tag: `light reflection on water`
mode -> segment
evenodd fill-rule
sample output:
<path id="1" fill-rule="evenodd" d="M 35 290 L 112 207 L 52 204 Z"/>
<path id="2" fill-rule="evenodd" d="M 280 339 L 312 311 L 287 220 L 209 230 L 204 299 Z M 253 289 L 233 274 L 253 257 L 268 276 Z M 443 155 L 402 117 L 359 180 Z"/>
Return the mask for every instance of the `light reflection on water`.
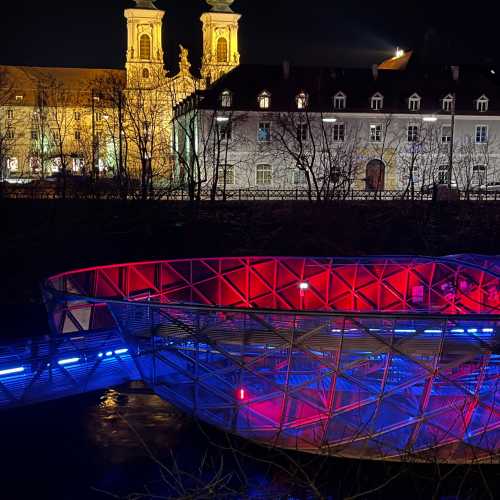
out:
<path id="1" fill-rule="evenodd" d="M 141 383 L 135 382 L 117 389 L 109 389 L 103 392 L 97 405 L 88 409 L 85 420 L 86 432 L 91 445 L 99 449 L 106 459 L 113 463 L 122 463 L 134 458 L 146 456 L 146 451 L 139 441 L 143 440 L 154 453 L 165 454 L 177 446 L 184 433 L 188 432 L 193 423 L 189 417 L 183 414 L 172 405 L 151 392 Z"/>

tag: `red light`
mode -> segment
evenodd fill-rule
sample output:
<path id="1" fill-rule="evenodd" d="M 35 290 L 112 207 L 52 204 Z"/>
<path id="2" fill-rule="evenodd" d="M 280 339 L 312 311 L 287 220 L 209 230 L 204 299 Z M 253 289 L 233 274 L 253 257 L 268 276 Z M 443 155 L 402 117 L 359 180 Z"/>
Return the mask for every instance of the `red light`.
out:
<path id="1" fill-rule="evenodd" d="M 245 391 L 242 387 L 240 390 L 239 388 L 238 395 L 240 400 L 244 400 L 245 398 Z"/>

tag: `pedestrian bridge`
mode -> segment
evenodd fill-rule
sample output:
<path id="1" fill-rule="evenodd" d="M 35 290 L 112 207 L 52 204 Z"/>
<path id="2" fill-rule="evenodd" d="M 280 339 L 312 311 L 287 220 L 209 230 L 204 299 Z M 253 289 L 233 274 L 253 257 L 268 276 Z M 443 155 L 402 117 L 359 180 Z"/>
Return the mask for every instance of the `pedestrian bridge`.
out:
<path id="1" fill-rule="evenodd" d="M 69 395 L 140 379 L 147 383 L 157 394 L 197 418 L 226 431 L 269 446 L 353 458 L 461 463 L 497 461 L 500 453 L 500 346 L 500 261 L 495 258 L 467 255 L 439 258 L 402 256 L 351 259 L 260 257 L 163 261 L 101 267 L 61 274 L 45 281 L 43 290 L 53 332 L 51 337 L 3 347 L 0 370 L 1 407 L 9 407 Z"/>

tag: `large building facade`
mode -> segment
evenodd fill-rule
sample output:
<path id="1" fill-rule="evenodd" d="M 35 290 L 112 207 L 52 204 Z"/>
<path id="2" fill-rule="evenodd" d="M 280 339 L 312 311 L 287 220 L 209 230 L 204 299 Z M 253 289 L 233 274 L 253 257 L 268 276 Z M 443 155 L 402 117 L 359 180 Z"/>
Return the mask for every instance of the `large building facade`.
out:
<path id="1" fill-rule="evenodd" d="M 238 39 L 238 21 L 240 17 L 231 10 L 232 0 L 208 1 L 212 9 L 202 15 L 203 51 L 200 78 L 192 74 L 187 49 L 180 47 L 178 74 L 171 74 L 166 70 L 164 62 L 163 32 L 165 12 L 157 8 L 152 0 L 135 0 L 135 6 L 125 10 L 127 29 L 127 49 L 124 70 L 108 69 L 55 68 L 0 66 L 0 178 L 20 182 L 47 177 L 57 173 L 74 174 L 118 175 L 141 178 L 143 184 L 157 185 L 172 177 L 171 123 L 174 106 L 193 92 L 203 89 L 239 64 Z"/>
<path id="2" fill-rule="evenodd" d="M 222 190 L 250 188 L 255 189 L 299 189 L 307 191 L 311 198 L 342 197 L 354 190 L 377 192 L 389 190 L 407 191 L 408 195 L 431 191 L 441 184 L 469 193 L 481 189 L 495 189 L 500 177 L 500 90 L 494 69 L 482 67 L 431 66 L 412 61 L 411 54 L 403 54 L 370 69 L 313 68 L 242 65 L 226 75 L 205 91 L 191 96 L 176 108 L 175 128 L 179 175 L 197 182 L 197 172 L 189 172 L 195 165 L 204 173 L 207 185 Z M 200 161 L 190 158 L 194 153 Z"/>

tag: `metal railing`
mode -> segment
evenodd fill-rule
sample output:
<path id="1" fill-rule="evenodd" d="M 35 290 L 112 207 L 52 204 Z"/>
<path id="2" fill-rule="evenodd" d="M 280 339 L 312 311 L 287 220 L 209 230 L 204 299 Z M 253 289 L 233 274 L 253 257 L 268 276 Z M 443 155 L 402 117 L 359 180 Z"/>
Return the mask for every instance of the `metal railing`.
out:
<path id="1" fill-rule="evenodd" d="M 218 190 L 214 193 L 207 188 L 193 195 L 187 189 L 179 188 L 173 189 L 160 188 L 149 190 L 146 196 L 147 200 L 168 201 L 188 201 L 193 198 L 203 201 L 213 200 L 218 201 L 318 201 L 317 197 L 306 189 L 285 189 L 247 188 Z M 70 199 L 76 200 L 83 199 L 120 200 L 120 199 L 137 200 L 144 198 L 143 193 L 139 190 L 128 190 L 125 196 L 117 190 L 80 191 L 68 188 L 64 193 L 56 187 L 52 188 L 38 188 L 27 185 L 0 187 L 0 197 L 11 199 L 31 199 L 35 200 Z M 347 191 L 337 191 L 320 197 L 321 201 L 339 202 L 344 201 L 422 201 L 429 202 L 437 200 L 430 192 L 415 192 L 413 196 L 406 190 L 386 190 L 380 191 L 351 190 Z M 468 192 L 462 192 L 455 200 L 485 202 L 500 201 L 500 191 L 475 190 Z"/>

